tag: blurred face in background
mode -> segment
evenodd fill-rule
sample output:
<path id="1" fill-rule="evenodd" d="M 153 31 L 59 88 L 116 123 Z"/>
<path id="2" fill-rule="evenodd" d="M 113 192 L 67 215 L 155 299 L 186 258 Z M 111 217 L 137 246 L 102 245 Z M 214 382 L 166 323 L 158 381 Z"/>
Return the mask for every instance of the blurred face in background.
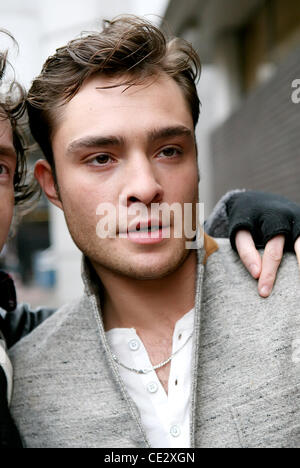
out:
<path id="1" fill-rule="evenodd" d="M 1 251 L 7 239 L 13 215 L 14 205 L 14 176 L 16 168 L 16 164 L 17 158 L 13 143 L 13 135 L 11 125 L 8 119 L 3 116 L 0 116 L 0 249 Z"/>

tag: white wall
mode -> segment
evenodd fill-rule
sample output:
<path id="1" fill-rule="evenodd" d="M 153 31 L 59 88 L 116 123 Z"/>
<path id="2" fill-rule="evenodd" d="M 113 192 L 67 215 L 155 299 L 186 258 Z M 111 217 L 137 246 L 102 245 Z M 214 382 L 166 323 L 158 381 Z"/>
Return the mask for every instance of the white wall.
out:
<path id="1" fill-rule="evenodd" d="M 200 200 L 204 202 L 205 206 L 205 218 L 209 215 L 213 208 L 216 201 L 213 194 L 214 181 L 214 177 L 211 158 L 211 134 L 217 126 L 221 125 L 238 107 L 241 102 L 241 96 L 238 53 L 236 40 L 232 35 L 222 36 L 217 44 L 213 64 L 203 66 L 200 82 L 198 86 L 198 92 L 203 105 L 196 134 L 198 143 L 200 172 L 201 176 L 200 189 Z"/>
<path id="2" fill-rule="evenodd" d="M 121 0 L 10 0 L 0 5 L 0 27 L 8 30 L 13 34 L 19 45 L 20 50 L 18 56 L 15 49 L 12 50 L 11 59 L 16 69 L 18 80 L 28 88 L 31 81 L 39 72 L 45 60 L 58 47 L 65 44 L 69 40 L 79 35 L 83 31 L 99 29 L 104 18 L 110 19 L 121 14 L 132 14 L 143 15 L 151 21 L 158 23 L 164 12 L 169 0 Z M 2 36 L 0 42 L 0 47 L 7 43 Z"/>
<path id="3" fill-rule="evenodd" d="M 10 31 L 18 42 L 20 51 L 18 56 L 15 49 L 11 50 L 10 58 L 16 70 L 16 77 L 27 89 L 30 85 L 31 81 L 39 72 L 46 58 L 54 52 L 56 48 L 63 45 L 69 40 L 79 35 L 83 31 L 99 29 L 104 18 L 110 19 L 120 14 L 129 14 L 146 15 L 147 19 L 157 23 L 164 14 L 168 0 L 38 0 L 9 0 L 0 6 L 0 28 L 4 28 Z M 50 211 L 51 231 L 52 243 L 56 259 L 58 280 L 55 293 L 57 304 L 61 304 L 80 295 L 82 290 L 82 284 L 80 274 L 80 253 L 74 245 L 67 230 L 62 212 L 51 205 Z M 3 48 L 7 43 L 1 37 L 0 47 Z"/>

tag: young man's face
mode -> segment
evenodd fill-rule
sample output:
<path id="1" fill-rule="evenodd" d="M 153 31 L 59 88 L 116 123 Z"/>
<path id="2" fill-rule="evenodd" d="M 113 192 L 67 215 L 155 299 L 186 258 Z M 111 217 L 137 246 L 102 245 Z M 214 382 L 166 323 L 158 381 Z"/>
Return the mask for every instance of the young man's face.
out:
<path id="1" fill-rule="evenodd" d="M 7 239 L 12 219 L 14 206 L 14 176 L 16 168 L 16 153 L 13 144 L 13 139 L 12 130 L 10 122 L 2 117 L 0 117 L 0 218 L 1 216 L 0 225 L 0 249 L 1 251 Z"/>
<path id="2" fill-rule="evenodd" d="M 119 217 L 120 209 L 131 210 L 141 204 L 146 207 L 140 227 L 147 229 L 148 223 L 152 222 L 152 229 L 159 222 L 151 216 L 151 204 L 175 203 L 195 205 L 198 200 L 198 174 L 193 123 L 191 114 L 180 88 L 174 80 L 164 74 L 140 85 L 110 87 L 125 81 L 124 77 L 117 79 L 95 76 L 88 80 L 72 100 L 64 106 L 52 139 L 59 194 L 56 194 L 52 174 L 46 162 L 39 162 L 36 167 L 36 175 L 50 200 L 63 209 L 70 232 L 79 249 L 89 258 L 98 271 L 104 268 L 119 274 L 139 279 L 152 279 L 162 277 L 176 270 L 191 252 L 185 248 L 186 237 L 174 238 L 174 219 L 170 218 L 170 238 L 165 237 L 167 231 L 163 227 L 149 236 L 147 232 L 131 233 L 131 224 L 136 216 L 128 216 L 128 228 Z M 95 231 L 101 217 L 96 207 L 107 202 L 115 207 L 117 215 L 116 236 L 112 238 L 100 238 Z"/>

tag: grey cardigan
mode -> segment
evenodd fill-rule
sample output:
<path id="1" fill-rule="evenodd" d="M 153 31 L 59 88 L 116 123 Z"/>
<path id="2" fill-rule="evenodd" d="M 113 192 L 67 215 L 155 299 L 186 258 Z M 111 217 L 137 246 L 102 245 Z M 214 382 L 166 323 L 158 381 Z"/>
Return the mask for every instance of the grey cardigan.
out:
<path id="1" fill-rule="evenodd" d="M 231 249 L 228 241 L 219 240 L 219 249 L 209 257 L 204 267 L 203 253 L 199 251 L 194 339 L 193 373 L 191 395 L 191 438 L 193 447 L 300 447 L 300 364 L 293 358 L 294 346 L 300 339 L 300 284 L 298 266 L 294 255 L 285 255 L 274 292 L 268 300 L 258 297 L 256 281 L 252 280 L 235 253 Z M 11 350 L 11 357 L 15 371 L 12 413 L 27 447 L 86 447 L 125 448 L 149 446 L 137 408 L 126 391 L 106 340 L 102 320 L 97 286 L 86 267 L 84 273 L 85 293 L 81 300 L 63 307 Z"/>

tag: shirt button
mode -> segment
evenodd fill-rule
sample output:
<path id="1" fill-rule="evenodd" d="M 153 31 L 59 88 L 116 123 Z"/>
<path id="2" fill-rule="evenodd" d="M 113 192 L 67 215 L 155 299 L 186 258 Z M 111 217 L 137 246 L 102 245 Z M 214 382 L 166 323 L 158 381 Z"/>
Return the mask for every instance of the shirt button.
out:
<path id="1" fill-rule="evenodd" d="M 156 382 L 151 382 L 147 385 L 147 389 L 149 393 L 156 393 L 158 389 L 158 386 Z"/>
<path id="2" fill-rule="evenodd" d="M 129 341 L 128 345 L 129 345 L 130 350 L 135 351 L 136 351 L 140 348 L 140 344 L 138 340 L 134 339 L 130 340 L 132 341 Z"/>
<path id="3" fill-rule="evenodd" d="M 181 433 L 180 427 L 178 425 L 174 425 L 172 426 L 171 426 L 170 430 L 170 434 L 174 437 L 178 437 Z"/>

